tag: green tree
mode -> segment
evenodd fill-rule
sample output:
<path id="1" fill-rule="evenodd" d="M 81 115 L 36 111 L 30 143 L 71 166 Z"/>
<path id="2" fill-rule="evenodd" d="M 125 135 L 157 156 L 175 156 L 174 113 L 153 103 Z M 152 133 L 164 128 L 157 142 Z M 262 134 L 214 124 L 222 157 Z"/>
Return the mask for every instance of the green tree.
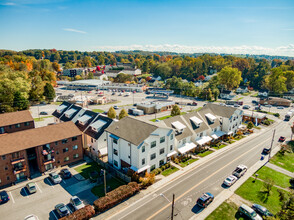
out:
<path id="1" fill-rule="evenodd" d="M 119 114 L 119 120 L 127 116 L 128 116 L 128 114 L 126 110 L 124 109 L 122 109 Z"/>
<path id="2" fill-rule="evenodd" d="M 271 70 L 271 74 L 266 76 L 264 82 L 265 87 L 270 91 L 274 93 L 276 93 L 280 94 L 286 91 L 287 91 L 286 82 L 287 78 L 285 77 L 283 72 L 281 68 L 274 68 Z"/>
<path id="3" fill-rule="evenodd" d="M 285 81 L 287 89 L 289 91 L 294 88 L 294 71 L 286 71 L 284 74 L 284 75 L 286 78 L 286 83 Z"/>
<path id="4" fill-rule="evenodd" d="M 74 64 L 71 62 L 66 62 L 64 66 L 64 69 L 69 69 L 74 68 Z"/>
<path id="5" fill-rule="evenodd" d="M 180 109 L 178 105 L 174 105 L 171 111 L 171 115 L 172 117 L 178 115 L 182 114 L 181 113 Z"/>
<path id="6" fill-rule="evenodd" d="M 224 85 L 226 89 L 232 89 L 238 87 L 242 79 L 241 75 L 242 73 L 237 68 L 227 67 L 229 66 L 225 67 L 219 72 L 218 73 L 218 79 L 220 84 Z"/>
<path id="7" fill-rule="evenodd" d="M 44 90 L 43 94 L 46 98 L 46 100 L 51 101 L 56 97 L 55 91 L 53 87 L 50 83 L 46 83 L 45 87 L 44 85 Z"/>
<path id="8" fill-rule="evenodd" d="M 116 117 L 116 112 L 112 106 L 111 106 L 108 111 L 107 114 L 108 117 L 112 119 L 115 119 Z"/>
<path id="9" fill-rule="evenodd" d="M 247 129 L 252 129 L 254 126 L 253 122 L 250 121 L 247 125 Z"/>
<path id="10" fill-rule="evenodd" d="M 14 94 L 13 105 L 14 109 L 17 110 L 27 110 L 29 106 L 29 101 L 18 91 L 17 90 Z"/>
<path id="11" fill-rule="evenodd" d="M 146 62 L 145 60 L 142 66 L 142 72 L 145 73 L 149 73 L 150 69 L 149 63 L 146 59 Z"/>
<path id="12" fill-rule="evenodd" d="M 93 79 L 94 77 L 94 76 L 93 72 L 90 71 L 87 76 L 88 79 Z"/>
<path id="13" fill-rule="evenodd" d="M 220 94 L 220 93 L 219 89 L 216 88 L 212 90 L 213 96 L 215 101 L 217 101 L 218 97 Z"/>

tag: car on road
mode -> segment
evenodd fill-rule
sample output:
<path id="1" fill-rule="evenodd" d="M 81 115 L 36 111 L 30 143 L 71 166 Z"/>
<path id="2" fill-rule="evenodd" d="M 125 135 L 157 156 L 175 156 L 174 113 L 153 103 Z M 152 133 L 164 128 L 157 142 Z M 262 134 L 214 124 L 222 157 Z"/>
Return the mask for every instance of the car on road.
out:
<path id="1" fill-rule="evenodd" d="M 263 217 L 267 217 L 272 216 L 274 215 L 266 208 L 258 204 L 253 204 L 251 208 Z"/>
<path id="2" fill-rule="evenodd" d="M 39 115 L 47 115 L 49 114 L 45 111 L 43 111 L 39 113 L 41 114 Z"/>
<path id="3" fill-rule="evenodd" d="M 245 105 L 244 104 L 243 109 L 250 109 L 250 106 L 249 105 Z"/>
<path id="4" fill-rule="evenodd" d="M 257 110 L 261 110 L 263 108 L 261 106 L 257 106 L 253 109 Z"/>
<path id="5" fill-rule="evenodd" d="M 113 92 L 112 91 L 112 95 L 115 95 L 117 93 Z"/>
<path id="6" fill-rule="evenodd" d="M 61 170 L 60 175 L 62 178 L 67 179 L 71 178 L 72 176 L 71 172 L 66 168 L 65 168 Z"/>
<path id="7" fill-rule="evenodd" d="M 273 106 L 271 105 L 265 105 L 265 107 L 271 108 Z"/>
<path id="8" fill-rule="evenodd" d="M 214 196 L 211 193 L 207 192 L 203 194 L 197 201 L 197 205 L 199 205 L 201 207 L 205 208 L 214 200 Z"/>
<path id="9" fill-rule="evenodd" d="M 266 155 L 270 153 L 270 148 L 264 148 L 262 152 L 263 155 Z"/>
<path id="10" fill-rule="evenodd" d="M 70 199 L 70 202 L 75 209 L 76 210 L 78 210 L 86 206 L 84 204 L 79 198 L 80 197 L 74 196 Z"/>
<path id="11" fill-rule="evenodd" d="M 59 216 L 62 217 L 66 216 L 70 214 L 70 212 L 68 208 L 64 203 L 59 203 L 61 204 L 57 204 L 55 207 L 55 209 Z"/>
<path id="12" fill-rule="evenodd" d="M 277 109 L 284 109 L 284 107 L 282 106 L 278 106 Z"/>
<path id="13" fill-rule="evenodd" d="M 238 210 L 241 216 L 245 215 L 248 218 L 252 220 L 262 220 L 262 219 L 253 209 L 248 206 L 244 204 L 242 204 L 239 208 Z"/>
<path id="14" fill-rule="evenodd" d="M 282 142 L 283 142 L 287 139 L 283 136 L 280 136 L 279 140 L 277 141 Z"/>
<path id="15" fill-rule="evenodd" d="M 238 179 L 236 176 L 232 175 L 229 176 L 224 180 L 223 184 L 227 186 L 230 186 L 234 184 Z"/>
<path id="16" fill-rule="evenodd" d="M 241 105 L 237 104 L 232 105 L 236 108 L 241 107 L 239 106 Z"/>
<path id="17" fill-rule="evenodd" d="M 1 191 L 0 194 L 0 204 L 2 204 L 8 202 L 10 199 L 7 192 L 4 190 L 5 191 Z"/>
<path id="18" fill-rule="evenodd" d="M 239 178 L 244 175 L 247 170 L 247 166 L 243 165 L 238 165 L 235 170 L 234 170 L 232 174 L 237 177 Z"/>
<path id="19" fill-rule="evenodd" d="M 38 192 L 37 191 L 36 184 L 33 182 L 29 182 L 31 183 L 27 183 L 25 187 L 26 189 L 30 194 Z"/>
<path id="20" fill-rule="evenodd" d="M 56 174 L 58 173 L 53 172 L 49 174 L 49 177 L 54 184 L 59 184 L 62 180 L 63 179 L 59 176 L 61 175 Z"/>
<path id="21" fill-rule="evenodd" d="M 27 216 L 23 219 L 26 220 L 39 220 L 39 219 L 36 215 L 32 214 Z"/>
<path id="22" fill-rule="evenodd" d="M 112 107 L 116 110 L 120 108 L 117 106 Z"/>

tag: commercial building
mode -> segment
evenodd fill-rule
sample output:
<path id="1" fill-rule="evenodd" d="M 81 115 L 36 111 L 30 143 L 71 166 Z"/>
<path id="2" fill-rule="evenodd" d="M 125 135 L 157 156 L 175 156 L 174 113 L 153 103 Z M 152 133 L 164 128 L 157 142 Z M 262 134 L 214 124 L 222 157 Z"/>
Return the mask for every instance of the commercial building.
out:
<path id="1" fill-rule="evenodd" d="M 31 178 L 39 174 L 52 169 L 52 168 L 76 162 L 84 158 L 83 157 L 82 134 L 79 129 L 75 126 L 73 122 L 62 123 L 43 127 L 24 130 L 0 136 L 0 187 L 19 182 L 27 178 Z"/>
<path id="2" fill-rule="evenodd" d="M 152 102 L 146 102 L 138 103 L 137 105 L 137 109 L 145 111 L 144 112 L 144 114 L 151 114 L 161 112 L 167 110 L 171 110 L 175 103 L 174 101 L 156 101 Z"/>
<path id="3" fill-rule="evenodd" d="M 29 111 L 27 110 L 23 111 L 21 111 L 8 113 L 0 114 L 0 134 L 17 132 L 20 131 L 35 128 L 34 121 L 34 120 Z"/>
<path id="4" fill-rule="evenodd" d="M 259 124 L 263 122 L 263 121 L 267 119 L 267 118 L 266 114 L 257 112 L 243 110 L 243 121 L 246 122 L 252 121 L 255 124 Z"/>
<path id="5" fill-rule="evenodd" d="M 66 84 L 66 88 L 69 90 L 84 90 L 88 91 L 100 89 L 102 86 L 107 85 L 112 83 L 110 81 L 106 81 L 94 79 L 90 79 L 88 80 L 78 80 L 70 82 Z"/>
<path id="6" fill-rule="evenodd" d="M 292 102 L 290 100 L 282 98 L 276 97 L 269 97 L 267 98 L 261 98 L 259 103 L 262 105 L 266 105 L 281 106 L 290 107 Z"/>

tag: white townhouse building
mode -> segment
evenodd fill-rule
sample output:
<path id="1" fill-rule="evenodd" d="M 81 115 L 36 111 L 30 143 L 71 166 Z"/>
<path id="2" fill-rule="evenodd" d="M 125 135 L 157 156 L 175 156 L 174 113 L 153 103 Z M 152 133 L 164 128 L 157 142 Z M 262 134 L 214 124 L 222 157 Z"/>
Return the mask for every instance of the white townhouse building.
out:
<path id="1" fill-rule="evenodd" d="M 129 168 L 139 173 L 152 171 L 154 169 L 159 167 L 167 162 L 167 158 L 174 150 L 174 134 L 173 129 L 163 127 L 159 127 L 153 124 L 135 119 L 130 117 L 126 117 L 114 123 L 106 129 L 108 153 L 108 163 L 114 166 L 115 168 L 124 170 Z"/>
<path id="2" fill-rule="evenodd" d="M 227 106 L 223 106 L 215 104 L 208 103 L 207 105 L 202 108 L 200 112 L 204 112 L 204 111 L 213 113 L 214 117 L 208 117 L 210 116 L 207 117 L 212 119 L 211 120 L 214 118 L 218 118 L 221 124 L 220 129 L 222 131 L 226 134 L 229 135 L 234 135 L 240 127 L 242 124 L 243 111 L 237 108 Z"/>

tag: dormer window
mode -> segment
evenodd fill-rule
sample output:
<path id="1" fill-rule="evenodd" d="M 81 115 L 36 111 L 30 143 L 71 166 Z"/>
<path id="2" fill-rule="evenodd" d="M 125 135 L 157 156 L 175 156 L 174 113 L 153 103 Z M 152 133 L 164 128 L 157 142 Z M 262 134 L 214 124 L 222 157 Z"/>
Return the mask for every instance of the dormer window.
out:
<path id="1" fill-rule="evenodd" d="M 170 124 L 175 128 L 177 133 L 182 133 L 186 127 L 185 125 L 178 121 L 174 122 Z"/>
<path id="2" fill-rule="evenodd" d="M 59 113 L 60 113 L 68 106 L 64 105 L 61 105 L 57 107 L 56 111 Z"/>
<path id="3" fill-rule="evenodd" d="M 83 125 L 85 125 L 87 122 L 87 120 L 88 122 L 90 118 L 91 120 L 91 116 L 87 115 L 84 115 L 78 119 L 78 122 Z"/>
<path id="4" fill-rule="evenodd" d="M 77 110 L 75 109 L 70 109 L 65 112 L 65 115 L 67 118 L 71 118 L 73 115 Z"/>
<path id="5" fill-rule="evenodd" d="M 190 119 L 194 124 L 196 127 L 200 127 L 200 126 L 203 121 L 197 117 L 195 116 L 191 117 Z"/>
<path id="6" fill-rule="evenodd" d="M 211 123 L 214 123 L 216 119 L 216 117 L 210 113 L 209 113 L 205 114 L 205 115 Z"/>
<path id="7" fill-rule="evenodd" d="M 100 120 L 98 120 L 91 125 L 92 130 L 96 131 L 97 133 L 107 122 L 104 121 L 99 119 Z"/>

